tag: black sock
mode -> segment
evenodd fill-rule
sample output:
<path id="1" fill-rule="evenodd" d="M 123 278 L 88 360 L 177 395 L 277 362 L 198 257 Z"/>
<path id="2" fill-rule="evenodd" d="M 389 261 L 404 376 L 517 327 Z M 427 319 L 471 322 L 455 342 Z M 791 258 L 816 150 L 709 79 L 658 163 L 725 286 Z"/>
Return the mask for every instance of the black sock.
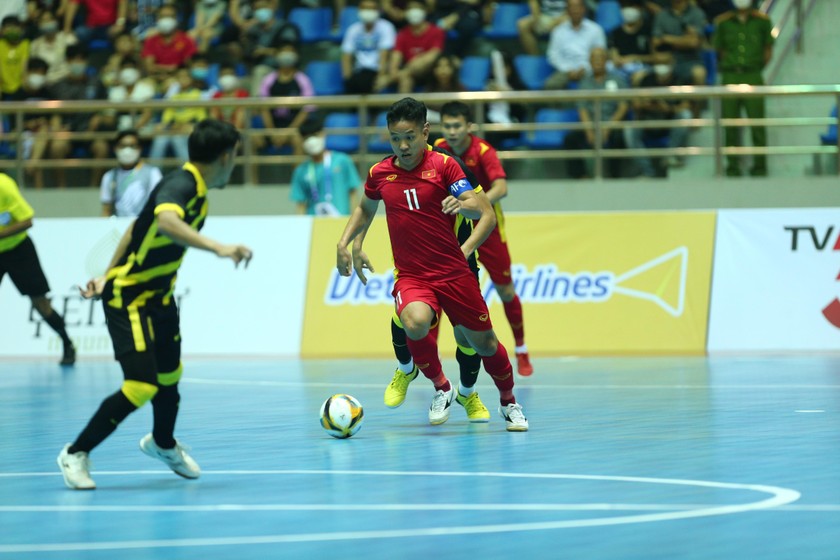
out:
<path id="1" fill-rule="evenodd" d="M 153 436 L 156 444 L 161 448 L 168 449 L 175 447 L 176 443 L 174 436 L 174 429 L 179 408 L 180 396 L 177 384 L 169 386 L 160 386 L 158 392 L 152 400 L 153 412 Z"/>
<path id="2" fill-rule="evenodd" d="M 407 364 L 413 359 L 407 345 L 406 334 L 404 329 L 397 324 L 395 319 L 392 316 L 391 326 L 392 340 L 395 356 L 401 364 Z"/>
<path id="3" fill-rule="evenodd" d="M 73 344 L 66 331 L 65 323 L 62 317 L 57 312 L 53 311 L 50 315 L 44 318 L 45 322 L 60 336 L 65 345 Z"/>
<path id="4" fill-rule="evenodd" d="M 69 449 L 69 453 L 75 453 L 79 451 L 90 452 L 116 430 L 117 426 L 130 414 L 137 409 L 128 399 L 122 391 L 117 391 L 103 401 L 97 411 Z"/>
<path id="5" fill-rule="evenodd" d="M 481 364 L 481 356 L 476 353 L 469 355 L 465 353 L 459 348 L 456 349 L 456 359 L 459 365 L 460 371 L 460 385 L 466 387 L 473 387 L 477 381 L 480 372 Z"/>

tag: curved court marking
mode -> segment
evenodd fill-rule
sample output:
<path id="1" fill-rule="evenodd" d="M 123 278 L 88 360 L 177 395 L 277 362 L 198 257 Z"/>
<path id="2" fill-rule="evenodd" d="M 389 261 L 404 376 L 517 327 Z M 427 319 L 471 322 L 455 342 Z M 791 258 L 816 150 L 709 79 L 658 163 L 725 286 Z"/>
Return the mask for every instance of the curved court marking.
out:
<path id="1" fill-rule="evenodd" d="M 708 506 L 700 506 L 695 509 L 589 519 L 543 522 L 385 530 L 353 531 L 236 537 L 197 538 L 38 544 L 0 545 L 0 553 L 115 550 L 154 548 L 248 545 L 396 538 L 424 537 L 550 530 L 642 523 L 725 515 L 768 509 L 786 505 L 799 499 L 800 493 L 795 490 L 772 486 L 692 480 L 620 476 L 554 474 L 546 473 L 460 472 L 313 470 L 224 470 L 203 472 L 204 475 L 246 476 L 321 475 L 339 476 L 343 475 L 362 476 L 416 476 L 485 477 L 600 481 L 687 486 L 757 492 L 770 495 L 765 499 L 748 503 Z M 138 471 L 95 472 L 96 475 L 138 475 Z M 6 473 L 6 477 L 42 476 L 46 473 Z M 383 511 L 392 505 L 386 504 Z"/>

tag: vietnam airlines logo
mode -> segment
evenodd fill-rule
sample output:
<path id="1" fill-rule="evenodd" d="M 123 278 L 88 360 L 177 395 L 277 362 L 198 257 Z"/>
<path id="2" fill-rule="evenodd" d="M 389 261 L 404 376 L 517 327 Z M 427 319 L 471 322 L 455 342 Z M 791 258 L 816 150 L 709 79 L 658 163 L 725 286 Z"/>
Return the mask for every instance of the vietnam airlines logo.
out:
<path id="1" fill-rule="evenodd" d="M 826 251 L 832 238 L 834 243 L 830 251 L 840 251 L 840 232 L 836 232 L 834 226 L 829 226 L 824 232 L 816 226 L 785 226 L 784 230 L 791 233 L 791 252 L 798 252 L 804 249 L 813 249 L 818 252 Z M 837 328 L 840 328 L 840 299 L 835 298 L 822 309 L 822 314 L 828 322 Z M 840 282 L 840 274 L 834 279 Z"/>
<path id="2" fill-rule="evenodd" d="M 430 170 L 425 170 L 421 171 L 421 178 L 424 179 L 430 179 L 436 177 L 436 172 L 435 168 Z"/>
<path id="3" fill-rule="evenodd" d="M 385 177 L 387 178 L 384 178 L 388 181 L 395 181 L 398 175 L 396 174 L 391 174 Z"/>

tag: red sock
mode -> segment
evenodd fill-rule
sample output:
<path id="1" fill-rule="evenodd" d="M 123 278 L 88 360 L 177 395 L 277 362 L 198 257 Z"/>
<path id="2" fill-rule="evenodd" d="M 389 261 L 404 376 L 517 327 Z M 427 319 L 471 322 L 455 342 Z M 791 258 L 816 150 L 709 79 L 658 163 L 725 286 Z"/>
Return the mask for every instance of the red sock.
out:
<path id="1" fill-rule="evenodd" d="M 495 355 L 482 357 L 485 369 L 490 375 L 499 391 L 502 404 L 505 405 L 516 402 L 513 393 L 514 382 L 513 375 L 513 369 L 505 348 L 499 341 Z"/>
<path id="2" fill-rule="evenodd" d="M 436 337 L 431 332 L 423 338 L 419 340 L 413 340 L 407 337 L 407 344 L 415 363 L 425 376 L 435 384 L 435 388 L 439 390 L 450 390 L 444 387 L 449 383 L 442 370 L 442 366 L 439 357 L 436 342 Z"/>
<path id="3" fill-rule="evenodd" d="M 504 311 L 512 329 L 516 345 L 520 346 L 524 345 L 524 324 L 522 306 L 518 295 L 515 295 L 514 299 L 508 302 L 503 302 Z"/>

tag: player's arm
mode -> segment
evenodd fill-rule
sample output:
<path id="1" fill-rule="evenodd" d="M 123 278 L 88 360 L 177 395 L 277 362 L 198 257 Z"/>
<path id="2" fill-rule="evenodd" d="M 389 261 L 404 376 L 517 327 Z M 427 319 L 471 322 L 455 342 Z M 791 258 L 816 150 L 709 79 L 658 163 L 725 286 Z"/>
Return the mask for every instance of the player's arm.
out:
<path id="1" fill-rule="evenodd" d="M 349 276 L 351 273 L 351 268 L 353 259 L 347 248 L 350 243 L 355 241 L 356 238 L 361 235 L 363 241 L 366 232 L 375 216 L 379 204 L 378 200 L 373 200 L 366 195 L 362 195 L 358 206 L 354 210 L 337 245 L 337 250 L 336 265 L 339 272 L 342 276 Z M 358 244 L 358 249 L 361 252 L 361 240 Z M 354 252 L 357 248 L 354 244 Z"/>
<path id="2" fill-rule="evenodd" d="M 500 178 L 493 181 L 490 189 L 487 193 L 487 196 L 491 205 L 494 205 L 508 195 L 508 190 L 506 178 Z"/>
<path id="3" fill-rule="evenodd" d="M 132 233 L 136 220 L 131 223 L 122 236 L 114 253 L 106 269 L 106 274 L 120 262 L 127 250 L 132 238 Z M 79 286 L 80 293 L 84 299 L 89 299 L 93 298 L 97 299 L 101 296 L 106 280 L 106 276 L 102 275 L 88 281 L 84 288 Z"/>
<path id="4" fill-rule="evenodd" d="M 462 251 L 466 257 L 472 254 L 487 238 L 496 226 L 496 216 L 488 197 L 483 190 L 477 191 L 469 190 L 461 193 L 458 198 L 461 204 L 462 208 L 467 208 L 470 213 L 476 212 L 478 216 L 474 224 L 472 233 L 469 237 L 461 246 Z M 471 217 L 467 212 L 460 212 L 467 217 Z"/>
<path id="5" fill-rule="evenodd" d="M 6 238 L 15 235 L 32 227 L 33 223 L 32 218 L 28 218 L 28 219 L 15 223 L 3 229 L 0 233 L 0 239 Z"/>
<path id="6" fill-rule="evenodd" d="M 199 233 L 184 222 L 175 210 L 161 210 L 157 216 L 159 231 L 180 245 L 191 247 L 212 252 L 222 258 L 230 258 L 237 267 L 240 262 L 244 261 L 246 268 L 252 256 L 252 251 L 244 245 L 230 245 L 222 244 L 210 238 Z"/>

